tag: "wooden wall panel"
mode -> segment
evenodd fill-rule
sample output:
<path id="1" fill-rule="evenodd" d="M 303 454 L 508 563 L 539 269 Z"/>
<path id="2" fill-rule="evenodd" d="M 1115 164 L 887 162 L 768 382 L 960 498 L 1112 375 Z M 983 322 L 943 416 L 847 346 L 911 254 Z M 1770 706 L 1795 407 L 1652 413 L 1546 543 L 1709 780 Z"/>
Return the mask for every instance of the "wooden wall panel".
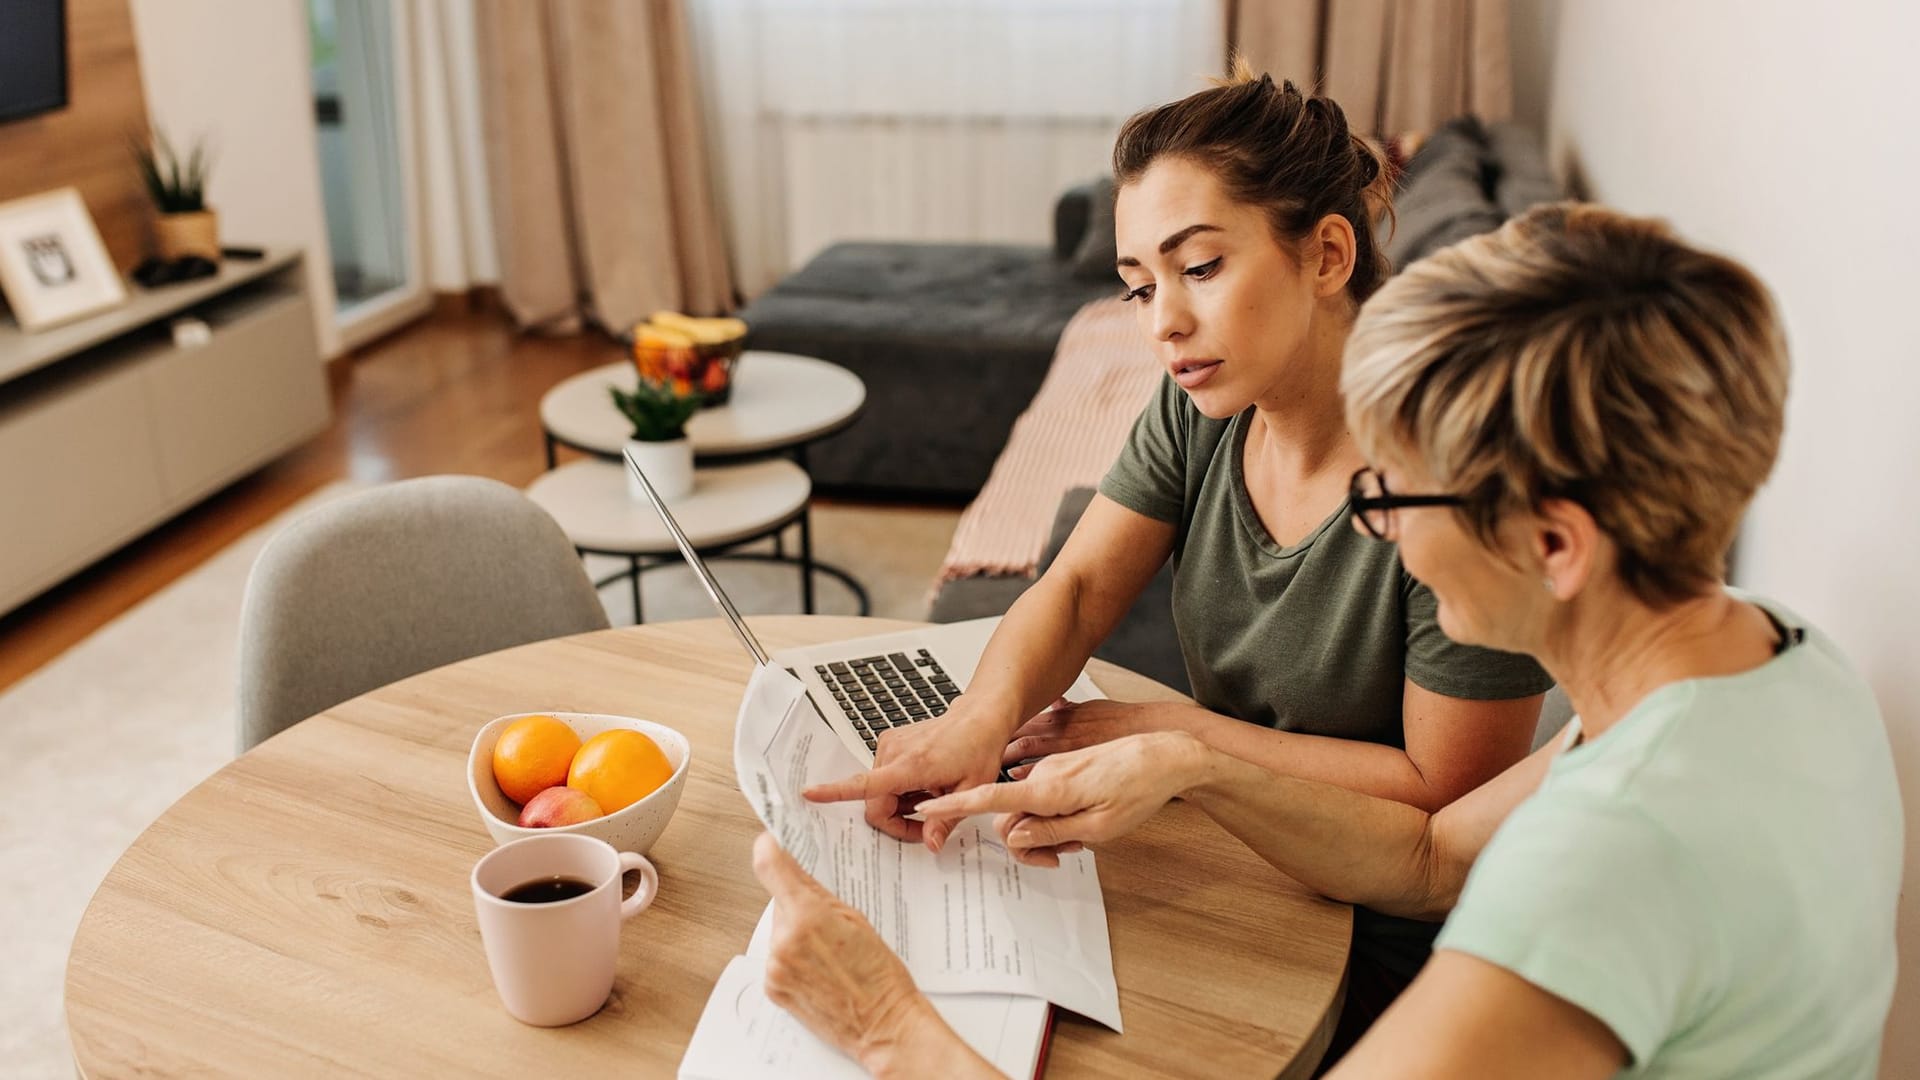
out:
<path id="1" fill-rule="evenodd" d="M 141 260 L 148 250 L 151 210 L 129 151 L 129 137 L 146 137 L 148 120 L 128 0 L 67 0 L 69 79 L 69 104 L 62 110 L 0 125 L 0 201 L 67 186 L 78 188 L 116 264 L 126 270 Z"/>

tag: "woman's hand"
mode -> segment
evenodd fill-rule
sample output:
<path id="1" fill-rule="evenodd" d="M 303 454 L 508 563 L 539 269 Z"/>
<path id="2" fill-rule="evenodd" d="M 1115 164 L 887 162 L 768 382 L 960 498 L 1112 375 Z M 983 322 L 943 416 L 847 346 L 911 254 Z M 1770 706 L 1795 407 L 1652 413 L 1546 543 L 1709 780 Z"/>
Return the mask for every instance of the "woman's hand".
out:
<path id="1" fill-rule="evenodd" d="M 1187 703 L 1165 702 L 1130 703 L 1099 699 L 1076 703 L 1060 698 L 1051 709 L 1039 714 L 1016 730 L 1002 755 L 1006 765 L 1117 740 L 1132 735 L 1160 732 L 1186 732 L 1213 746 L 1210 732 L 1223 722 L 1231 727 L 1239 722 Z M 1010 769 L 1016 779 L 1023 777 L 1030 766 Z"/>
<path id="2" fill-rule="evenodd" d="M 876 1075 L 942 1075 L 958 1055 L 973 1056 L 920 993 L 904 965 L 860 914 L 829 893 L 792 859 L 769 834 L 763 833 L 754 844 L 754 872 L 774 900 L 774 919 L 765 986 L 766 996 L 823 1039 L 849 1054 Z"/>
<path id="3" fill-rule="evenodd" d="M 1077 703 L 1060 698 L 1052 707 L 1029 720 L 1017 730 L 1003 751 L 1002 761 L 1008 764 L 1079 749 L 1137 734 L 1176 729 L 1176 707 L 1165 703 L 1131 703 L 1100 699 Z M 1016 769 L 1016 778 L 1024 774 Z"/>
<path id="4" fill-rule="evenodd" d="M 1022 781 L 980 786 L 921 803 L 918 808 L 929 824 L 943 821 L 949 829 L 960 820 L 977 813 L 998 812 L 996 827 L 1016 860 L 1030 865 L 1058 866 L 1059 855 L 1130 832 L 1172 798 L 1194 785 L 1203 774 L 1211 751 L 1198 739 L 1183 732 L 1162 732 L 1122 737 L 1114 741 L 1050 756 L 1032 766 Z"/>
<path id="5" fill-rule="evenodd" d="M 991 707 L 962 693 L 946 715 L 883 733 L 879 739 L 874 768 L 869 772 L 807 789 L 804 797 L 820 803 L 865 799 L 867 822 L 876 829 L 908 842 L 924 842 L 937 853 L 955 823 L 927 824 L 904 817 L 928 795 L 940 795 L 996 781 L 1012 717 L 996 716 Z"/>

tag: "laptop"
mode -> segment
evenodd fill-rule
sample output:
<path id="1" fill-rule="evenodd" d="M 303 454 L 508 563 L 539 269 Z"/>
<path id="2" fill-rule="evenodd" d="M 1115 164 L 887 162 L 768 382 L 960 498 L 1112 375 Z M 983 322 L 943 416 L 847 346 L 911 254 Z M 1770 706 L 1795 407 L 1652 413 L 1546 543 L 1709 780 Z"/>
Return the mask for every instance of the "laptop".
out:
<path id="1" fill-rule="evenodd" d="M 783 667 L 806 687 L 807 695 L 824 722 L 858 760 L 871 766 L 880 734 L 943 715 L 967 685 L 999 619 L 994 617 L 773 652 L 761 645 L 632 456 L 622 452 L 626 467 L 636 478 L 712 602 L 756 663 Z M 1101 692 L 1083 672 L 1066 696 L 1075 701 L 1101 697 Z"/>

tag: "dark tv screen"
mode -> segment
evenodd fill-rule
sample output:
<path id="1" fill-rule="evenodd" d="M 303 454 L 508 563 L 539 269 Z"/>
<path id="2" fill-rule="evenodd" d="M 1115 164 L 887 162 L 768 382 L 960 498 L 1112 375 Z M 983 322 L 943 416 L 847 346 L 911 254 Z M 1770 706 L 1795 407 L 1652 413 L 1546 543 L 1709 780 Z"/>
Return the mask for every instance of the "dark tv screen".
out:
<path id="1" fill-rule="evenodd" d="M 62 108 L 68 103 L 68 70 L 66 37 L 65 0 L 0 0 L 0 121 L 17 119 Z"/>

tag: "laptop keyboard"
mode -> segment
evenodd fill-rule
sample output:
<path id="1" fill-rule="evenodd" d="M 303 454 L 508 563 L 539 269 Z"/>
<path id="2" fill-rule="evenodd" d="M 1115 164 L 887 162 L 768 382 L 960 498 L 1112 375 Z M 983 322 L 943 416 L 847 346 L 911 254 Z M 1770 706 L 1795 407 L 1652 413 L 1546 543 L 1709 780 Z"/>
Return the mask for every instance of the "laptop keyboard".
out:
<path id="1" fill-rule="evenodd" d="M 875 750 L 880 733 L 944 714 L 961 692 L 938 663 L 924 647 L 914 655 L 900 652 L 814 666 L 814 670 L 870 749 Z"/>

